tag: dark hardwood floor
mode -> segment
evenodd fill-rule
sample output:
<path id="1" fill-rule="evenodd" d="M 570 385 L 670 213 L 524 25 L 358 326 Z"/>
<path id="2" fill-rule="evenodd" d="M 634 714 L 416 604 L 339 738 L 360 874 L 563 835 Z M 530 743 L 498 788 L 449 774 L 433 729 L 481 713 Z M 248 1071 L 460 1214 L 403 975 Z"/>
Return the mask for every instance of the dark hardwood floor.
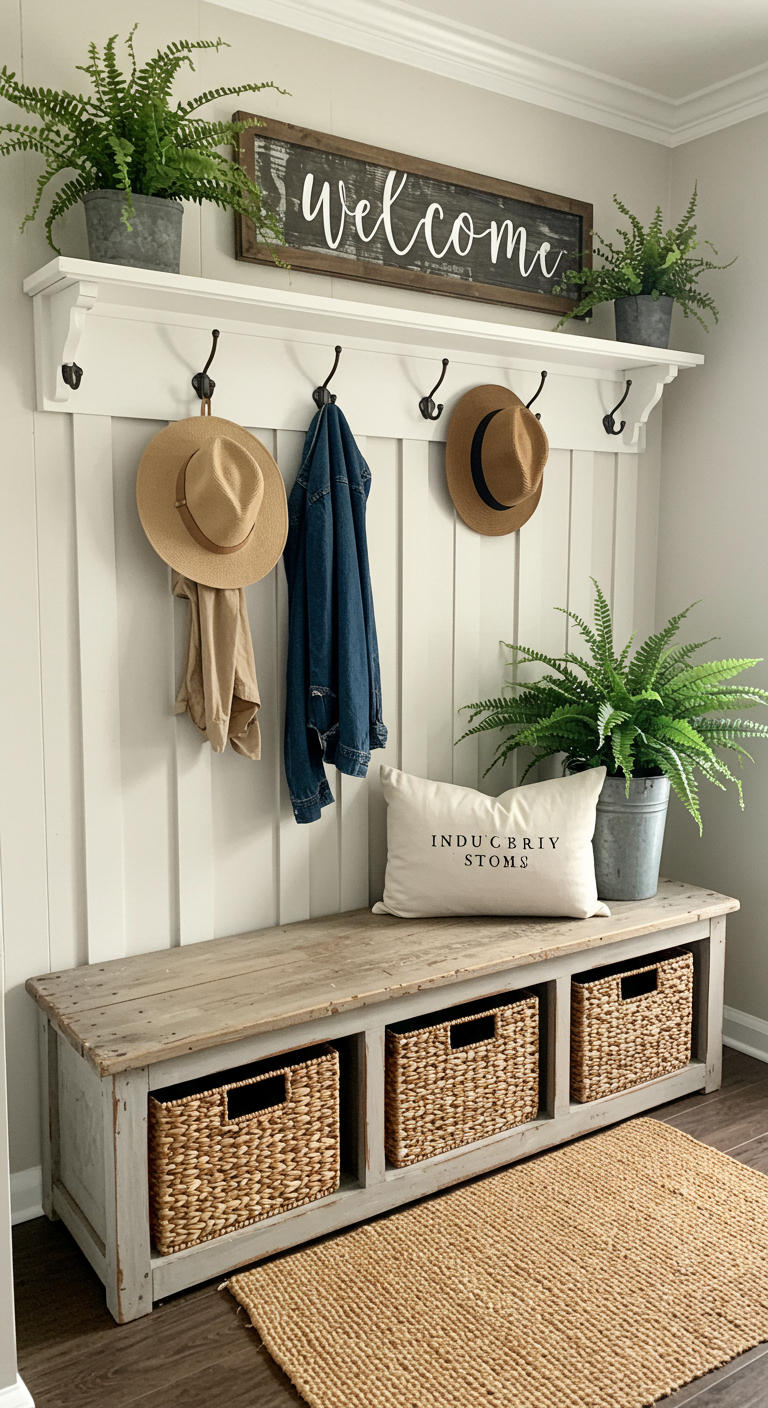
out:
<path id="1" fill-rule="evenodd" d="M 39 1219 L 14 1228 L 14 1243 L 19 1369 L 39 1408 L 284 1408 L 304 1403 L 280 1369 L 272 1361 L 231 1296 L 211 1283 L 159 1303 L 150 1316 L 118 1328 L 105 1308 L 103 1288 L 62 1225 Z M 768 1174 L 768 1066 L 726 1048 L 722 1089 L 710 1095 L 695 1095 L 654 1111 L 656 1117 Z M 768 1408 L 768 1342 L 663 1401 L 663 1408 L 695 1403 L 695 1408 Z"/>

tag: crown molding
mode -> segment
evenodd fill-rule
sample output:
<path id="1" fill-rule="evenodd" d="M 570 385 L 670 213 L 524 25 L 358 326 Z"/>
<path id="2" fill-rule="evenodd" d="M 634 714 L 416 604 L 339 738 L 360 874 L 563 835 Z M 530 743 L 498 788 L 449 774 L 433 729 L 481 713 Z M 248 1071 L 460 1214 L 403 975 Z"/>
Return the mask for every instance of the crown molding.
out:
<path id="1" fill-rule="evenodd" d="M 437 16 L 399 0 L 288 0 L 218 0 L 224 7 L 479 87 L 618 130 L 671 148 L 768 111 L 768 64 L 676 100 L 583 67 L 545 55 L 462 23 Z"/>

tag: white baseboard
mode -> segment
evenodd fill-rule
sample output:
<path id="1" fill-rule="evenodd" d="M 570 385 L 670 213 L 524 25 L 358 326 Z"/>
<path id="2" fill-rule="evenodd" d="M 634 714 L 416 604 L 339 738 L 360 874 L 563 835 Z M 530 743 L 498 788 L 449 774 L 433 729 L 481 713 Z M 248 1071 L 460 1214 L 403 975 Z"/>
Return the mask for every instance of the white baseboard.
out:
<path id="1" fill-rule="evenodd" d="M 768 1022 L 725 1005 L 724 1009 L 723 1038 L 724 1045 L 731 1047 L 764 1062 L 768 1062 Z"/>
<path id="2" fill-rule="evenodd" d="M 16 1383 L 0 1390 L 0 1408 L 34 1408 L 34 1400 L 20 1377 L 17 1376 Z"/>
<path id="3" fill-rule="evenodd" d="M 38 1166 L 10 1174 L 11 1200 L 11 1221 L 13 1225 L 43 1216 L 42 1199 L 42 1169 Z M 5 1408 L 5 1401 L 0 1393 L 0 1408 Z"/>

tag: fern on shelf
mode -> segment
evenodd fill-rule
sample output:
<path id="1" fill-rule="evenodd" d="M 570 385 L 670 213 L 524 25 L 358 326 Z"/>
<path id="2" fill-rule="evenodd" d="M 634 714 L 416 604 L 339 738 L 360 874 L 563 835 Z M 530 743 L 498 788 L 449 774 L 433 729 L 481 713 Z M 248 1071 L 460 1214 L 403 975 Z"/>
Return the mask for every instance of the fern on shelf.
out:
<path id="1" fill-rule="evenodd" d="M 650 295 L 656 302 L 661 297 L 671 297 L 682 309 L 685 317 L 693 315 L 707 332 L 707 325 L 698 310 L 709 311 L 718 322 L 718 311 L 711 295 L 699 288 L 698 281 L 704 273 L 731 267 L 732 263 L 721 265 L 692 253 L 704 242 L 717 254 L 710 242 L 697 240 L 697 227 L 693 222 L 698 196 L 696 184 L 686 211 L 675 229 L 663 230 L 661 206 L 657 208 L 647 232 L 641 223 L 614 194 L 614 203 L 630 223 L 630 231 L 616 229 L 622 243 L 620 248 L 593 232 L 596 243 L 595 253 L 602 262 L 597 268 L 566 270 L 561 283 L 552 290 L 557 294 L 574 297 L 569 285 L 575 285 L 581 295 L 579 303 L 559 321 L 559 328 L 572 317 L 583 317 L 599 304 L 634 295 Z"/>
<path id="2" fill-rule="evenodd" d="M 76 66 L 90 78 L 94 96 L 22 85 L 5 65 L 0 72 L 0 96 L 42 119 L 40 126 L 6 124 L 1 126 L 0 156 L 30 150 L 45 158 L 31 211 L 26 215 L 21 228 L 35 218 L 48 184 L 63 173 L 74 171 L 58 188 L 45 223 L 48 243 L 60 254 L 51 234 L 54 222 L 89 192 L 105 189 L 124 190 L 123 219 L 130 230 L 134 194 L 180 200 L 209 201 L 247 217 L 254 224 L 259 238 L 270 246 L 284 242 L 278 216 L 264 202 L 261 190 L 243 169 L 219 152 L 220 146 L 237 144 L 238 136 L 252 122 L 210 121 L 196 116 L 197 110 L 216 100 L 276 87 L 270 82 L 213 88 L 188 101 L 171 106 L 171 90 L 179 69 L 185 64 L 194 70 L 193 51 L 226 48 L 224 40 L 175 41 L 139 67 L 133 44 L 136 24 L 126 40 L 131 71 L 123 73 L 116 56 L 117 35 L 109 38 L 102 53 L 91 42 L 88 64 Z"/>
<path id="3" fill-rule="evenodd" d="M 545 671 L 538 680 L 528 683 L 512 680 L 504 696 L 463 706 L 472 713 L 464 737 L 495 730 L 505 731 L 488 770 L 522 747 L 534 750 L 521 781 L 538 762 L 555 754 L 564 754 L 563 771 L 606 765 L 609 774 L 626 777 L 627 796 L 631 777 L 664 774 L 701 829 L 697 773 L 725 791 L 725 779 L 735 782 L 743 809 L 742 785 L 716 750 L 731 750 L 740 760 L 751 757 L 739 740 L 768 737 L 768 726 L 751 720 L 722 717 L 726 713 L 768 704 L 768 692 L 755 687 L 729 684 L 741 672 L 761 662 L 757 659 L 729 659 L 692 665 L 691 657 L 711 641 L 671 645 L 691 606 L 672 617 L 664 629 L 650 636 L 632 655 L 634 634 L 619 654 L 614 647 L 611 611 L 596 581 L 593 629 L 572 611 L 557 607 L 574 623 L 589 647 L 590 659 L 570 651 L 553 658 L 528 647 L 509 645 L 513 664 L 539 664 Z"/>

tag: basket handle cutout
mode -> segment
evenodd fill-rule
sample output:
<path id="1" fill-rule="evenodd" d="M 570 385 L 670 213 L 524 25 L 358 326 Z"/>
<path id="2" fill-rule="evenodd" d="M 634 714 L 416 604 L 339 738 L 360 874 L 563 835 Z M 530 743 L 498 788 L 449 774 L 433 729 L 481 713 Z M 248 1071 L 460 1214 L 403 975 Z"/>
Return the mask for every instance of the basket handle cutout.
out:
<path id="1" fill-rule="evenodd" d="M 643 972 L 628 975 L 621 978 L 621 997 L 622 1001 L 633 999 L 658 990 L 658 969 L 654 968 Z"/>
<path id="2" fill-rule="evenodd" d="M 455 1023 L 450 1026 L 450 1049 L 460 1049 L 475 1044 L 494 1039 L 496 1034 L 495 1016 L 491 1014 Z"/>
<path id="3" fill-rule="evenodd" d="M 227 1089 L 225 1093 L 226 1101 L 226 1119 L 230 1121 L 244 1118 L 284 1104 L 286 1100 L 286 1074 L 282 1072 L 252 1083 Z"/>

